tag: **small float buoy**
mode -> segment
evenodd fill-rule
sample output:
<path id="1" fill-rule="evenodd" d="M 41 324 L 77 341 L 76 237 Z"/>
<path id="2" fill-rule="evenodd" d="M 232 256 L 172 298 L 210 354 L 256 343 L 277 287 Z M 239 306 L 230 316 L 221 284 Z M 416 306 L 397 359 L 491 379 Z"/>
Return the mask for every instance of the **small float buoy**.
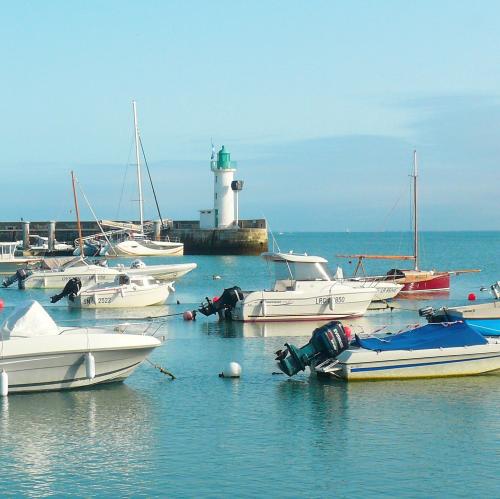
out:
<path id="1" fill-rule="evenodd" d="M 96 374 L 95 359 L 91 352 L 89 352 L 85 354 L 85 361 L 86 377 L 91 380 L 95 378 Z"/>
<path id="2" fill-rule="evenodd" d="M 3 299 L 0 298 L 0 311 L 3 310 L 4 306 L 4 302 Z"/>
<path id="3" fill-rule="evenodd" d="M 214 275 L 212 276 L 213 280 L 217 280 L 221 279 L 221 276 L 219 275 Z"/>
<path id="4" fill-rule="evenodd" d="M 469 293 L 468 298 L 469 301 L 475 301 L 476 299 L 476 297 L 474 293 Z"/>
<path id="5" fill-rule="evenodd" d="M 194 316 L 192 311 L 185 311 L 183 314 L 183 319 L 186 321 L 190 321 L 194 319 Z"/>
<path id="6" fill-rule="evenodd" d="M 344 325 L 344 331 L 348 340 L 349 342 L 352 336 L 352 331 L 350 326 Z"/>
<path id="7" fill-rule="evenodd" d="M 9 388 L 8 379 L 8 375 L 5 371 L 4 369 L 0 374 L 0 396 L 4 397 L 8 395 Z"/>
<path id="8" fill-rule="evenodd" d="M 230 362 L 223 371 L 223 372 L 219 374 L 219 377 L 230 378 L 239 378 L 241 375 L 241 365 L 236 362 Z"/>

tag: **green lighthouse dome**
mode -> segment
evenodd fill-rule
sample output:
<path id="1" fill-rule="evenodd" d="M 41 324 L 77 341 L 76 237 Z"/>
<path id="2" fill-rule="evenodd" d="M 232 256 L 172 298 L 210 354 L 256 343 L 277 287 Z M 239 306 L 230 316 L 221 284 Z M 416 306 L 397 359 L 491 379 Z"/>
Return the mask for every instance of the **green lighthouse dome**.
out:
<path id="1" fill-rule="evenodd" d="M 230 169 L 231 167 L 230 153 L 226 150 L 224 145 L 223 144 L 221 149 L 220 149 L 218 153 L 217 168 L 220 169 Z"/>

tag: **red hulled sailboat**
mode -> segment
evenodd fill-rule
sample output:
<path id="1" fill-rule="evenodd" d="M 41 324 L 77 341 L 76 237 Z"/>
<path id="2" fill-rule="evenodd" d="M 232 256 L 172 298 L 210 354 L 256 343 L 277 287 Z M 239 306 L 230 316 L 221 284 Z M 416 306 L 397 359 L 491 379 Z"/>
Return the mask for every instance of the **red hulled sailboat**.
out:
<path id="1" fill-rule="evenodd" d="M 413 152 L 413 174 L 411 175 L 413 183 L 413 231 L 414 235 L 413 248 L 414 248 L 413 255 L 371 255 L 367 254 L 345 255 L 338 255 L 336 256 L 359 260 L 354 273 L 356 275 L 360 271 L 364 272 L 363 260 L 368 259 L 379 259 L 409 261 L 414 260 L 414 269 L 392 269 L 387 272 L 386 279 L 404 285 L 399 293 L 415 293 L 448 291 L 450 287 L 450 276 L 462 273 L 475 272 L 480 272 L 476 269 L 448 271 L 426 270 L 419 269 L 418 213 L 418 201 L 417 180 L 418 176 L 417 155 L 416 151 Z"/>

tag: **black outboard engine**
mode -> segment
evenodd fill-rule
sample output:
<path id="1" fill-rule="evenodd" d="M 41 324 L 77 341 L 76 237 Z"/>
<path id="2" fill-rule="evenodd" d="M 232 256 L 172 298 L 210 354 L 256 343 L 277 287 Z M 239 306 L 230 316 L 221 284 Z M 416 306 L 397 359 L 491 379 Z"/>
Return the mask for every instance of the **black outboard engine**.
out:
<path id="1" fill-rule="evenodd" d="M 307 344 L 300 348 L 286 343 L 285 345 L 286 349 L 277 351 L 275 360 L 277 360 L 279 369 L 289 376 L 292 376 L 303 370 L 314 361 L 315 365 L 321 364 L 329 359 L 333 360 L 342 352 L 348 348 L 349 342 L 350 331 L 344 328 L 341 322 L 337 321 L 331 321 L 313 331 L 311 339 Z"/>
<path id="2" fill-rule="evenodd" d="M 77 277 L 73 277 L 68 281 L 60 294 L 55 295 L 51 297 L 51 303 L 56 303 L 66 296 L 68 296 L 69 300 L 74 301 L 75 298 L 80 290 L 82 286 L 81 280 Z"/>
<path id="3" fill-rule="evenodd" d="M 226 318 L 230 318 L 230 312 L 234 307 L 237 302 L 243 299 L 242 289 L 235 285 L 234 287 L 225 289 L 217 301 L 213 301 L 206 297 L 206 303 L 202 303 L 199 308 L 198 311 L 204 315 L 209 316 L 218 313 L 220 319 Z"/>
<path id="4" fill-rule="evenodd" d="M 436 309 L 430 306 L 419 309 L 419 316 L 424 318 L 430 323 L 436 323 L 449 322 L 450 320 L 446 313 L 445 308 L 438 308 Z"/>
<path id="5" fill-rule="evenodd" d="M 18 269 L 15 274 L 3 280 L 2 284 L 5 288 L 17 281 L 19 289 L 25 289 L 24 280 L 31 275 L 33 271 L 26 269 Z"/>

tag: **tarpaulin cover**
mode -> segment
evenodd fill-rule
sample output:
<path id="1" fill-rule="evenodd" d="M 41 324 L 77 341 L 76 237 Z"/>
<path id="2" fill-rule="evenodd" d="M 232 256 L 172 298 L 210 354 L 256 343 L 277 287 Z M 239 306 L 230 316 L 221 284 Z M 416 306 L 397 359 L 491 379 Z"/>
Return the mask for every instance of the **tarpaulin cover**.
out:
<path id="1" fill-rule="evenodd" d="M 382 338 L 371 337 L 363 339 L 356 336 L 357 344 L 361 347 L 369 350 L 380 351 L 405 350 L 420 350 L 427 349 L 459 347 L 486 344 L 487 340 L 480 334 L 465 324 L 460 322 L 456 322 L 445 325 L 440 323 L 434 324 L 428 324 L 406 332 L 399 334 Z"/>

